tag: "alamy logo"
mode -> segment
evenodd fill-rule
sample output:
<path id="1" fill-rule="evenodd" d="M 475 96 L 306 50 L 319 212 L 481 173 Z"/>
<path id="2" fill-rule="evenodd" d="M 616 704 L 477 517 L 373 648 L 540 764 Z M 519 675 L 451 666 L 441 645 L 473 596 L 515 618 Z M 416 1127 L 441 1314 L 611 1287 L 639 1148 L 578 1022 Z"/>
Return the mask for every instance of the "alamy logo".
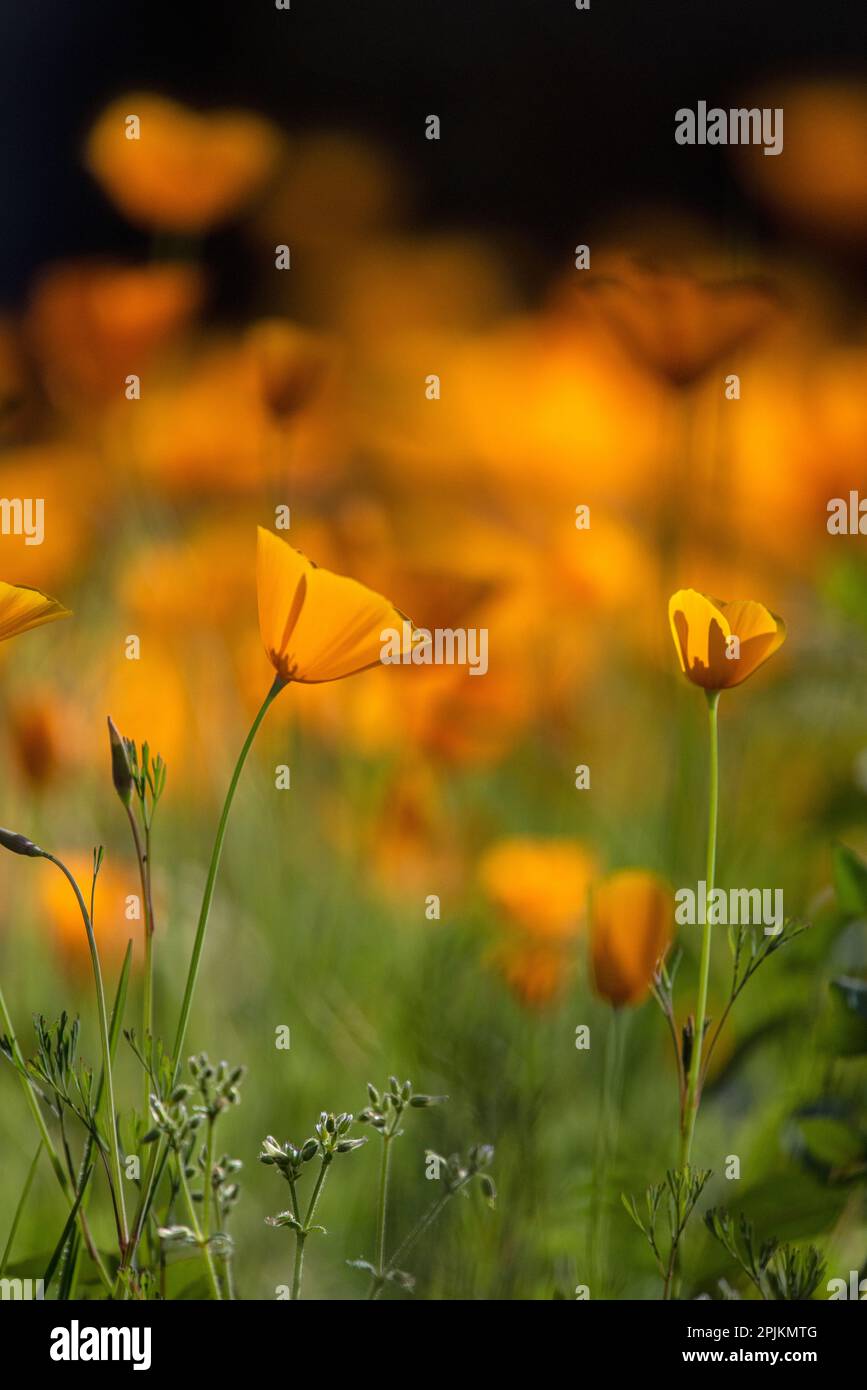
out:
<path id="1" fill-rule="evenodd" d="M 829 1301 L 838 1300 L 844 1300 L 867 1301 L 867 1279 L 861 1279 L 858 1271 L 850 1270 L 848 1284 L 844 1278 L 833 1278 L 827 1282 Z"/>
<path id="2" fill-rule="evenodd" d="M 678 925 L 694 925 L 707 922 L 711 925 L 763 925 L 765 935 L 776 936 L 782 932 L 784 924 L 783 889 L 732 889 L 727 892 L 717 888 L 708 893 L 706 881 L 698 882 L 697 892 L 690 888 L 678 889 L 675 895 L 675 920 Z"/>
<path id="3" fill-rule="evenodd" d="M 484 675 L 488 669 L 488 629 L 416 629 L 408 622 L 404 622 L 402 632 L 396 629 L 384 629 L 380 635 L 382 664 L 445 665 L 469 665 L 469 675 Z"/>
<path id="4" fill-rule="evenodd" d="M 44 1299 L 44 1279 L 1 1278 L 0 1283 L 0 1301 L 13 1300 L 31 1301 Z"/>
<path id="5" fill-rule="evenodd" d="M 695 112 L 690 108 L 681 108 L 675 112 L 675 141 L 681 145 L 764 145 L 764 156 L 776 156 L 783 152 L 783 108 L 734 108 L 727 110 L 715 107 L 708 109 L 706 101 L 699 101 Z"/>
<path id="6" fill-rule="evenodd" d="M 1 498 L 0 503 L 0 534 L 23 536 L 25 545 L 38 546 L 44 542 L 44 499 Z"/>
<path id="7" fill-rule="evenodd" d="M 73 1319 L 69 1327 L 55 1327 L 51 1333 L 50 1358 L 55 1361 L 120 1361 L 133 1362 L 133 1370 L 148 1370 L 151 1365 L 151 1329 L 147 1327 L 80 1327 L 78 1320 Z"/>

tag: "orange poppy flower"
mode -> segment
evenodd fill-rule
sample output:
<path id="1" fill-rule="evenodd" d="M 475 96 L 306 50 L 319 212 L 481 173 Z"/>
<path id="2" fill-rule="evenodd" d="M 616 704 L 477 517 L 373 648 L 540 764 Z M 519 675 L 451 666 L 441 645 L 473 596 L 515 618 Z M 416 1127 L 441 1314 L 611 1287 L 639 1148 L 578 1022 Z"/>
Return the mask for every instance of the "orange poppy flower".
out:
<path id="1" fill-rule="evenodd" d="M 770 319 L 774 301 L 765 286 L 756 281 L 704 281 L 685 273 L 647 267 L 629 257 L 615 257 L 610 274 L 590 283 L 587 302 L 594 305 L 605 322 L 639 360 L 675 387 L 688 387 L 740 346 L 751 340 Z"/>
<path id="2" fill-rule="evenodd" d="M 649 994 L 656 966 L 673 939 L 674 899 L 671 888 L 655 874 L 639 869 L 616 872 L 601 883 L 591 894 L 590 929 L 591 963 L 594 988 L 597 995 L 615 1007 L 639 1005 Z"/>
<path id="3" fill-rule="evenodd" d="M 669 603 L 669 616 L 672 634 L 682 670 L 689 680 L 706 690 L 718 691 L 741 684 L 780 647 L 785 639 L 786 631 L 783 621 L 758 602 L 744 600 L 725 602 L 712 599 L 692 588 L 675 592 Z"/>
<path id="4" fill-rule="evenodd" d="M 541 941 L 556 942 L 570 939 L 577 933 L 584 916 L 587 890 L 595 869 L 593 857 L 587 850 L 567 840 L 550 840 L 516 836 L 503 839 L 490 848 L 482 858 L 479 872 L 482 885 L 492 902 L 504 915 L 508 924 Z"/>
<path id="5" fill-rule="evenodd" d="M 320 568 L 275 535 L 261 527 L 258 531 L 257 579 L 260 632 L 268 657 L 282 682 L 316 683 L 340 679 L 380 664 L 385 631 L 398 634 L 401 652 L 426 640 L 388 600 L 354 580 Z"/>
<path id="6" fill-rule="evenodd" d="M 70 612 L 56 600 L 34 588 L 13 585 L 0 580 L 0 642 L 31 629 L 60 618 L 71 616 Z"/>
<path id="7" fill-rule="evenodd" d="M 100 116 L 88 136 L 85 153 L 87 165 L 114 204 L 134 223 L 186 234 L 200 234 L 233 214 L 259 189 L 274 166 L 280 147 L 276 131 L 266 120 L 246 112 L 215 112 L 201 115 L 173 101 L 145 93 L 131 93 L 112 103 Z M 131 138 L 135 128 L 127 124 L 134 116 L 139 120 L 138 138 Z"/>

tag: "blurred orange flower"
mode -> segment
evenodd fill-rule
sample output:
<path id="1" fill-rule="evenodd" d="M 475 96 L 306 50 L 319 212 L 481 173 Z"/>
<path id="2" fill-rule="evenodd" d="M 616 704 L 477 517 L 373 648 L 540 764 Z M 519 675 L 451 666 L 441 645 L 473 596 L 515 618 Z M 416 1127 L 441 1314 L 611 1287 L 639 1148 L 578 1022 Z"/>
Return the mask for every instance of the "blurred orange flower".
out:
<path id="1" fill-rule="evenodd" d="M 781 158 L 763 158 L 759 147 L 740 146 L 735 153 L 748 181 L 763 199 L 790 220 L 809 230 L 843 242 L 863 241 L 867 232 L 867 84 L 858 80 L 827 79 L 792 83 L 762 94 L 759 105 L 785 109 L 785 152 Z"/>
<path id="2" fill-rule="evenodd" d="M 534 943 L 511 941 L 500 947 L 492 953 L 490 959 L 499 970 L 507 984 L 524 1004 L 533 1008 L 541 1008 L 551 1003 L 560 992 L 567 974 L 569 963 L 564 952 Z"/>
<path id="3" fill-rule="evenodd" d="M 784 622 L 759 603 L 752 601 L 717 601 L 693 589 L 676 591 L 669 602 L 669 616 L 672 634 L 682 670 L 693 683 L 707 690 L 716 691 L 741 684 L 782 645 L 786 634 Z"/>
<path id="4" fill-rule="evenodd" d="M 340 679 L 380 664 L 385 629 L 398 634 L 401 654 L 423 640 L 408 620 L 388 600 L 354 580 L 320 568 L 271 532 L 260 527 L 258 531 L 257 576 L 260 634 L 270 661 L 282 682 L 296 681 L 310 684 Z"/>
<path id="5" fill-rule="evenodd" d="M 87 393 L 121 391 L 126 373 L 141 371 L 156 348 L 162 346 L 190 321 L 202 302 L 202 274 L 193 266 L 168 263 L 140 266 L 76 262 L 52 267 L 41 276 L 35 287 L 25 328 L 43 367 L 49 394 L 56 395 L 56 385 L 67 385 Z"/>
<path id="6" fill-rule="evenodd" d="M 25 698 L 12 702 L 8 711 L 8 728 L 15 759 L 26 781 L 37 790 L 53 781 L 60 765 L 63 745 L 62 726 L 62 712 L 57 701 L 46 694 L 31 693 Z"/>
<path id="7" fill-rule="evenodd" d="M 278 420 L 291 417 L 308 402 L 322 380 L 329 361 L 329 354 L 322 339 L 287 320 L 272 317 L 255 322 L 248 331 L 246 339 L 266 407 Z"/>
<path id="8" fill-rule="evenodd" d="M 671 887 L 655 874 L 638 869 L 617 872 L 601 882 L 591 893 L 590 926 L 591 967 L 594 987 L 596 994 L 615 1007 L 639 1005 L 649 994 L 656 966 L 672 940 L 674 916 L 674 898 Z"/>
<path id="9" fill-rule="evenodd" d="M 596 867 L 594 858 L 590 852 L 568 840 L 515 836 L 500 840 L 485 852 L 479 865 L 479 877 L 485 891 L 508 925 L 539 941 L 551 944 L 571 939 L 577 934 L 585 915 L 587 892 Z"/>
<path id="10" fill-rule="evenodd" d="M 141 92 L 125 95 L 109 105 L 88 134 L 85 151 L 86 164 L 111 200 L 131 221 L 149 227 L 189 234 L 200 234 L 237 212 L 258 191 L 274 167 L 280 150 L 280 139 L 269 121 L 246 112 L 217 111 L 201 115 L 172 100 Z"/>
<path id="11" fill-rule="evenodd" d="M 704 281 L 683 272 L 651 267 L 625 256 L 615 256 L 584 290 L 585 300 L 637 358 L 675 387 L 691 386 L 716 363 L 753 338 L 771 320 L 775 301 L 764 284 L 748 281 Z"/>

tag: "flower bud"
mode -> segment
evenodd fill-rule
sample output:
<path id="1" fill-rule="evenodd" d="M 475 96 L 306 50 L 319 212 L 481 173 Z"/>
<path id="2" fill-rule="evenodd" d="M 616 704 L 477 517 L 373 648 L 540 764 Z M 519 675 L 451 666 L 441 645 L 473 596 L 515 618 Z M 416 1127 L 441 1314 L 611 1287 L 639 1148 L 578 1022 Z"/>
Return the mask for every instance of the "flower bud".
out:
<path id="1" fill-rule="evenodd" d="M 43 856 L 43 851 L 31 841 L 24 836 L 6 829 L 0 828 L 0 845 L 14 853 L 30 857 L 39 857 Z"/>
<path id="2" fill-rule="evenodd" d="M 111 753 L 112 778 L 115 789 L 124 806 L 129 807 L 134 783 L 125 740 L 109 716 L 107 720 Z"/>

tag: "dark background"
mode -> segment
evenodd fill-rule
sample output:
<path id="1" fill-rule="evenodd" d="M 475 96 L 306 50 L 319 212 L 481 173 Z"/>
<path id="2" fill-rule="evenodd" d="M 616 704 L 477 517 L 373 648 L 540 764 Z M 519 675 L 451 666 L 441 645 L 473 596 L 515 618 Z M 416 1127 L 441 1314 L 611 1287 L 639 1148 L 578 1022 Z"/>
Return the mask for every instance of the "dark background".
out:
<path id="1" fill-rule="evenodd" d="M 124 226 L 80 168 L 79 151 L 87 124 L 107 100 L 132 87 L 159 90 L 194 104 L 237 104 L 262 110 L 290 128 L 341 126 L 376 137 L 397 152 L 418 186 L 417 214 L 427 226 L 456 224 L 523 234 L 558 259 L 581 227 L 647 200 L 699 212 L 719 225 L 746 225 L 755 237 L 775 234 L 741 195 L 715 149 L 682 149 L 674 143 L 674 110 L 700 100 L 726 105 L 757 80 L 802 73 L 849 72 L 867 53 L 867 22 L 856 0 L 592 0 L 591 11 L 575 11 L 573 0 L 293 0 L 290 12 L 276 11 L 272 0 L 213 3 L 152 0 L 5 0 L 0 13 L 0 107 L 3 133 L 0 169 L 4 230 L 0 297 L 18 301 L 34 269 L 45 260 L 99 250 L 136 250 L 138 235 Z M 439 144 L 424 139 L 424 116 L 438 113 L 444 130 Z"/>

